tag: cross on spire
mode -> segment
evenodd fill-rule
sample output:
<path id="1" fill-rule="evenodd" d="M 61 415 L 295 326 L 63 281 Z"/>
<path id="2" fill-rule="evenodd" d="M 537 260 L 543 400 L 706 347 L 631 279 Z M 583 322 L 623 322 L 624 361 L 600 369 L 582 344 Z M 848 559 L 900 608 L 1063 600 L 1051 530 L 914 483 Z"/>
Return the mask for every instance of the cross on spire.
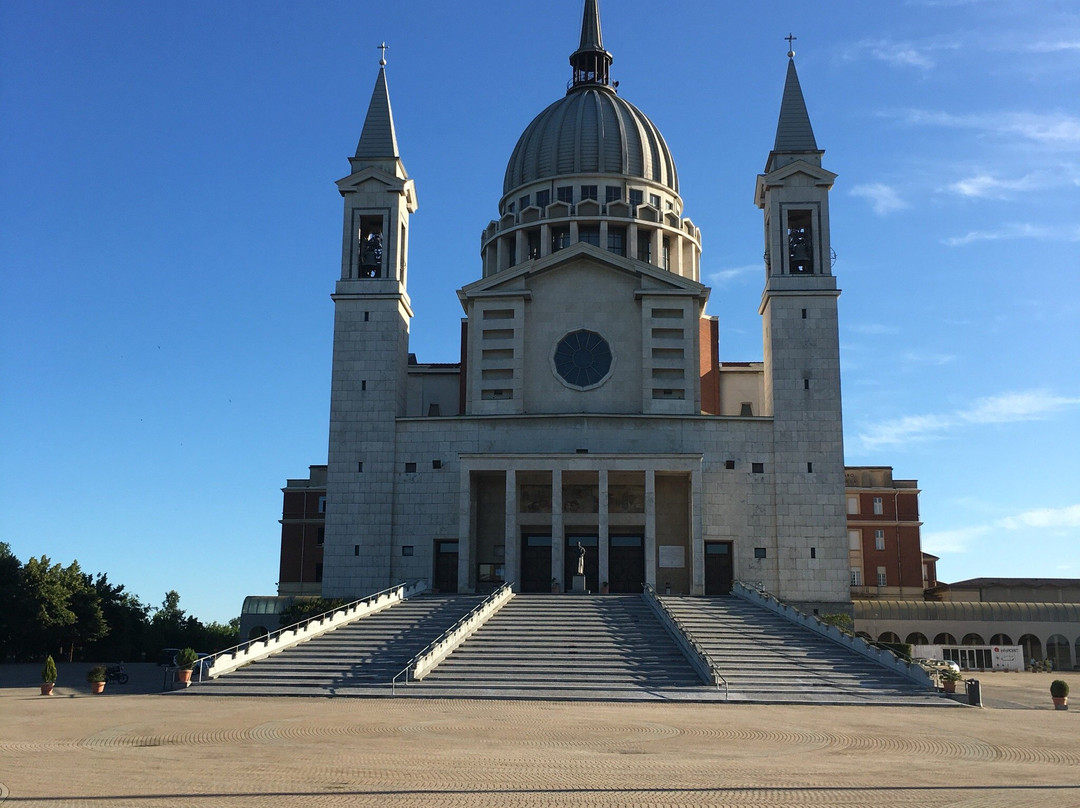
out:
<path id="1" fill-rule="evenodd" d="M 384 41 L 376 48 L 380 49 L 381 53 L 380 66 L 385 66 L 387 63 L 385 57 L 386 51 L 389 47 Z"/>
<path id="2" fill-rule="evenodd" d="M 793 48 L 793 41 L 797 40 L 797 37 L 789 33 L 788 37 L 785 38 L 789 46 L 788 57 L 792 59 L 795 55 Z"/>

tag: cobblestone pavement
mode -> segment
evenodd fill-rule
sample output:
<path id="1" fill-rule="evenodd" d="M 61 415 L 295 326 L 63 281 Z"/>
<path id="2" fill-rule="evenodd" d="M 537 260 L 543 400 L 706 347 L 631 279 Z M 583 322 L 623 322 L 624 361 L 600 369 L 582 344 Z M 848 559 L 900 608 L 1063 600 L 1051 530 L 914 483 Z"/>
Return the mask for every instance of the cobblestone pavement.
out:
<path id="1" fill-rule="evenodd" d="M 0 689 L 0 806 L 198 806 L 501 805 L 961 806 L 1080 805 L 1080 725 L 1076 711 L 1053 711 L 1047 694 L 1027 707 L 1019 694 L 1005 700 L 1021 709 L 820 707 L 661 703 L 624 704 L 502 701 L 212 697 L 111 694 L 94 698 L 76 690 L 46 699 L 25 687 Z M 1018 693 L 1032 688 L 1017 674 Z"/>

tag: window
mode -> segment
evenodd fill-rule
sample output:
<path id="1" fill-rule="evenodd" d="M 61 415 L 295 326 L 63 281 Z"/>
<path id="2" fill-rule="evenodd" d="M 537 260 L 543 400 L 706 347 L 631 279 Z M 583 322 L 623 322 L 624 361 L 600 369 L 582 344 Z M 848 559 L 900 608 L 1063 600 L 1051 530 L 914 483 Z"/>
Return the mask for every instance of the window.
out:
<path id="1" fill-rule="evenodd" d="M 622 188 L 618 186 L 606 186 L 605 191 L 605 199 L 606 203 L 610 203 L 616 201 L 622 200 Z"/>
<path id="2" fill-rule="evenodd" d="M 532 230 L 527 233 L 527 259 L 534 260 L 540 257 L 540 230 Z"/>
<path id="3" fill-rule="evenodd" d="M 879 529 L 875 531 L 875 549 L 882 552 L 885 548 L 884 530 Z"/>
<path id="4" fill-rule="evenodd" d="M 442 463 L 441 459 L 432 459 L 432 467 L 434 470 L 438 470 L 442 468 Z"/>
<path id="5" fill-rule="evenodd" d="M 662 239 L 662 261 L 661 265 L 663 269 L 670 271 L 670 239 L 666 237 Z"/>
<path id="6" fill-rule="evenodd" d="M 742 402 L 740 406 L 740 417 L 753 417 L 753 408 L 751 402 Z"/>
<path id="7" fill-rule="evenodd" d="M 596 200 L 598 197 L 598 185 L 583 185 L 581 188 L 581 199 L 583 200 L 587 199 Z"/>
<path id="8" fill-rule="evenodd" d="M 608 251 L 621 256 L 626 256 L 625 242 L 626 232 L 624 228 L 608 228 L 607 247 Z"/>
<path id="9" fill-rule="evenodd" d="M 851 586 L 862 586 L 862 581 L 861 570 L 857 568 L 851 568 L 850 572 L 850 576 Z"/>
<path id="10" fill-rule="evenodd" d="M 361 391 L 366 391 L 366 380 L 361 380 Z"/>
<path id="11" fill-rule="evenodd" d="M 848 530 L 849 546 L 849 550 L 861 550 L 861 533 L 857 530 Z"/>
<path id="12" fill-rule="evenodd" d="M 649 199 L 649 204 L 659 210 L 661 206 L 661 199 L 659 195 L 654 194 L 650 194 Z"/>
<path id="13" fill-rule="evenodd" d="M 369 322 L 369 316 L 370 312 L 366 311 L 364 313 L 364 322 Z"/>
<path id="14" fill-rule="evenodd" d="M 810 550 L 810 558 L 812 559 L 816 559 L 816 547 L 811 547 Z"/>
<path id="15" fill-rule="evenodd" d="M 630 203 L 635 210 L 643 201 L 643 192 L 640 190 L 631 189 L 629 192 L 629 199 Z"/>
<path id="16" fill-rule="evenodd" d="M 513 214 L 515 211 L 515 203 L 512 202 L 508 204 L 507 209 L 507 213 Z"/>
<path id="17" fill-rule="evenodd" d="M 359 556 L 360 554 L 359 549 L 360 551 L 360 545 L 356 544 L 358 545 L 354 545 L 354 556 Z"/>
<path id="18" fill-rule="evenodd" d="M 804 378 L 804 390 L 809 390 L 810 388 L 810 381 L 808 378 Z"/>
<path id="19" fill-rule="evenodd" d="M 318 513 L 325 514 L 326 510 L 326 495 L 320 495 L 318 499 Z"/>
<path id="20" fill-rule="evenodd" d="M 414 555 L 414 546 L 410 545 L 403 545 L 401 549 L 401 555 L 404 557 L 410 557 Z"/>
<path id="21" fill-rule="evenodd" d="M 756 547 L 754 550 L 754 559 L 762 559 L 766 558 L 766 548 L 762 547 Z"/>
<path id="22" fill-rule="evenodd" d="M 858 496 L 847 496 L 847 514 L 859 514 L 859 500 Z"/>
<path id="23" fill-rule="evenodd" d="M 730 470 L 735 470 L 735 460 L 725 460 L 725 469 Z"/>
<path id="24" fill-rule="evenodd" d="M 812 473 L 813 471 L 813 467 L 812 462 L 807 462 L 807 473 Z"/>
<path id="25" fill-rule="evenodd" d="M 317 535 L 316 539 L 317 545 L 322 546 L 325 540 L 325 528 L 319 527 L 317 531 Z"/>
<path id="26" fill-rule="evenodd" d="M 759 474 L 764 473 L 764 464 L 759 462 L 754 462 L 756 463 L 752 463 L 752 473 Z"/>
<path id="27" fill-rule="evenodd" d="M 883 515 L 883 501 L 881 497 L 873 497 L 873 511 L 874 515 Z"/>
<path id="28" fill-rule="evenodd" d="M 323 563 L 315 563 L 315 583 L 321 583 L 323 579 Z"/>
<path id="29" fill-rule="evenodd" d="M 587 243 L 599 247 L 600 245 L 600 234 L 599 227 L 593 226 L 581 226 L 579 229 L 579 241 Z"/>
<path id="30" fill-rule="evenodd" d="M 363 471 L 363 462 L 359 461 L 357 465 L 357 469 L 358 473 L 362 473 Z"/>
<path id="31" fill-rule="evenodd" d="M 552 228 L 551 234 L 552 240 L 552 253 L 570 246 L 570 232 L 569 228 L 564 227 L 562 228 Z"/>
<path id="32" fill-rule="evenodd" d="M 530 195 L 523 195 L 519 200 L 520 209 L 523 210 L 530 206 Z"/>
<path id="33" fill-rule="evenodd" d="M 556 189 L 557 199 L 558 201 L 570 204 L 573 203 L 573 186 L 561 186 Z"/>
<path id="34" fill-rule="evenodd" d="M 639 230 L 637 234 L 637 256 L 638 260 L 648 263 L 652 263 L 652 232 Z"/>
<path id="35" fill-rule="evenodd" d="M 405 462 L 405 473 L 415 473 L 417 468 L 415 462 Z"/>
<path id="36" fill-rule="evenodd" d="M 550 191 L 545 189 L 537 192 L 536 195 L 536 205 L 542 209 L 546 208 L 550 203 Z"/>
<path id="37" fill-rule="evenodd" d="M 885 567 L 877 567 L 877 584 L 879 587 L 883 587 L 887 586 L 887 576 Z"/>

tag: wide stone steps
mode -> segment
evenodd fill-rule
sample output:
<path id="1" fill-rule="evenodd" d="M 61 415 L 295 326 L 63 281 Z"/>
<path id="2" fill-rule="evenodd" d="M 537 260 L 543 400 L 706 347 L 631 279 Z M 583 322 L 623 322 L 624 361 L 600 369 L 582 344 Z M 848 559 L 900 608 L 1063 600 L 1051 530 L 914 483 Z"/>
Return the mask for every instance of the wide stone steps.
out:
<path id="1" fill-rule="evenodd" d="M 683 627 L 707 653 L 727 682 L 730 696 L 734 700 L 790 702 L 908 704 L 945 702 L 933 693 L 911 681 L 812 632 L 754 605 L 735 598 L 713 599 L 665 596 L 662 601 L 676 616 Z"/>
<path id="2" fill-rule="evenodd" d="M 409 691 L 481 696 L 511 696 L 519 698 L 598 699 L 689 698 L 711 697 L 708 691 L 641 596 L 517 595 L 476 633 L 421 682 L 409 684 Z"/>
<path id="3" fill-rule="evenodd" d="M 383 688 L 406 666 L 410 659 L 477 605 L 482 598 L 462 596 L 424 596 L 410 599 L 211 681 L 199 683 L 185 692 L 207 694 L 322 694 L 372 686 Z"/>

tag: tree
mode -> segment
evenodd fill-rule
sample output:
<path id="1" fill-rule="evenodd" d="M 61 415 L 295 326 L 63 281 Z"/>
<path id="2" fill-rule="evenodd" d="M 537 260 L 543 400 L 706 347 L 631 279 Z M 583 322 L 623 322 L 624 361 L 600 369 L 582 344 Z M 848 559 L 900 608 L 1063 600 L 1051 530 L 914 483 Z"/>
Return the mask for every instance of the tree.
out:
<path id="1" fill-rule="evenodd" d="M 31 557 L 22 568 L 20 579 L 20 593 L 26 612 L 26 622 L 22 651 L 24 655 L 29 654 L 36 655 L 61 649 L 65 637 L 64 629 L 76 622 L 77 616 L 69 607 L 70 592 L 68 586 L 69 579 L 60 564 L 53 564 L 47 556 L 42 555 L 39 559 Z"/>
<path id="2" fill-rule="evenodd" d="M 149 606 L 144 604 L 135 596 L 126 592 L 123 584 L 112 585 L 108 580 L 107 575 L 103 573 L 98 575 L 92 584 L 98 596 L 104 620 L 109 626 L 109 634 L 86 650 L 90 657 L 98 659 L 137 660 L 143 659 L 148 650 L 147 642 Z"/>
<path id="3" fill-rule="evenodd" d="M 20 597 L 21 563 L 13 554 L 8 543 L 0 541 L 0 663 L 16 657 L 22 642 L 24 620 L 24 606 Z"/>

